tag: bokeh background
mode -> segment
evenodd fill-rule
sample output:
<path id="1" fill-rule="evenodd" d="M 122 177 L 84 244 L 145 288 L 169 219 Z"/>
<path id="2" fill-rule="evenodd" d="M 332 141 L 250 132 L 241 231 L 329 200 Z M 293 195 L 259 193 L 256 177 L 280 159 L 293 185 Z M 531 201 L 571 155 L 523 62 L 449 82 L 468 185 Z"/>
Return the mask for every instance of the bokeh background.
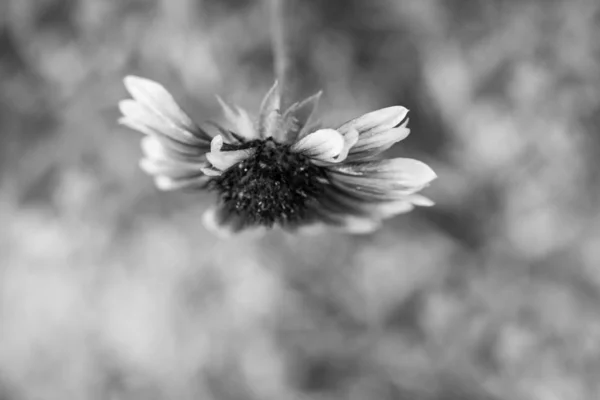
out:
<path id="1" fill-rule="evenodd" d="M 463 399 L 586 400 L 600 398 L 600 230 L 598 214 L 600 135 L 600 3 L 596 0 L 290 0 L 286 28 L 292 40 L 298 97 L 324 89 L 320 110 L 323 121 L 334 125 L 373 109 L 401 103 L 410 109 L 412 134 L 390 153 L 425 160 L 440 176 L 426 192 L 438 205 L 389 220 L 381 231 L 361 237 L 336 234 L 300 237 L 277 232 L 262 238 L 217 239 L 203 228 L 200 216 L 213 199 L 211 194 L 160 193 L 138 169 L 140 135 L 116 125 L 118 101 L 126 96 L 121 77 L 134 73 L 162 82 L 197 120 L 222 119 L 214 93 L 254 111 L 273 79 L 269 26 L 262 0 L 1 0 L 0 5 L 0 400 L 322 399 Z"/>

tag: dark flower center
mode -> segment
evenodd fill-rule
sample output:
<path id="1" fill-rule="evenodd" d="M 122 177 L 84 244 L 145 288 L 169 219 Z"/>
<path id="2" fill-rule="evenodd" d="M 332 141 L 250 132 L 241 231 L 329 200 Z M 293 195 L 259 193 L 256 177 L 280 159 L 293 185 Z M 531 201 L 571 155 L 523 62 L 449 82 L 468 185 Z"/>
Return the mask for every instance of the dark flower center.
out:
<path id="1" fill-rule="evenodd" d="M 238 164 L 233 166 L 211 181 L 211 187 L 218 192 L 226 212 L 235 214 L 240 217 L 245 225 L 262 225 L 271 227 L 275 222 L 283 225 L 292 224 L 306 218 L 307 206 L 323 192 L 327 177 L 326 170 L 311 163 L 307 156 L 290 151 L 290 146 L 278 143 L 270 138 L 266 140 L 254 140 L 236 148 L 255 148 L 254 154 Z"/>

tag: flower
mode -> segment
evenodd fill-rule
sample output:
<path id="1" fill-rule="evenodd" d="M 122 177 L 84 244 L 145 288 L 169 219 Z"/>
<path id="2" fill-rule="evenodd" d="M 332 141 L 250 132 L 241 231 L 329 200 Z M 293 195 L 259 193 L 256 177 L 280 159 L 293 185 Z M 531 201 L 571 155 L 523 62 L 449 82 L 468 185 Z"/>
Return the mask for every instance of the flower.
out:
<path id="1" fill-rule="evenodd" d="M 355 233 L 370 232 L 378 228 L 383 220 L 411 210 L 416 206 L 431 206 L 433 202 L 417 193 L 437 177 L 432 169 L 422 162 L 407 158 L 383 159 L 380 154 L 409 135 L 407 109 L 398 105 L 371 112 L 343 124 L 335 129 L 317 127 L 312 119 L 321 93 L 316 94 L 282 111 L 279 89 L 276 82 L 263 99 L 257 120 L 253 120 L 245 110 L 217 98 L 230 125 L 230 129 L 208 121 L 204 126 L 198 125 L 186 114 L 162 85 L 144 78 L 129 76 L 124 79 L 125 86 L 133 98 L 121 101 L 119 107 L 123 115 L 119 122 L 146 135 L 141 142 L 144 155 L 139 166 L 152 177 L 160 190 L 192 189 L 216 191 L 219 204 L 205 212 L 203 219 L 207 227 L 223 235 L 242 231 L 247 228 L 263 229 L 277 226 L 294 231 L 305 228 L 324 225 Z"/>

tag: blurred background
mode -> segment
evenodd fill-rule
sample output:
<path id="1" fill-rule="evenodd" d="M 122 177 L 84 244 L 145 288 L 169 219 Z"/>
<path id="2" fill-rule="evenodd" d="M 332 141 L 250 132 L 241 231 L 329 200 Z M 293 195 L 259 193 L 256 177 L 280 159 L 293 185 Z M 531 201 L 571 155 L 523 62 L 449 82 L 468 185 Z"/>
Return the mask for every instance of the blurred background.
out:
<path id="1" fill-rule="evenodd" d="M 600 3 L 596 0 L 290 0 L 286 28 L 292 40 L 298 97 L 324 89 L 319 115 L 334 126 L 373 109 L 399 104 L 410 108 L 412 134 L 389 153 L 419 159 L 431 165 L 440 177 L 425 191 L 438 205 L 392 219 L 379 232 L 364 236 L 328 235 L 305 237 L 273 233 L 261 239 L 237 238 L 223 242 L 202 227 L 200 215 L 213 200 L 211 193 L 160 193 L 138 168 L 140 135 L 117 125 L 117 101 L 126 97 L 121 78 L 133 73 L 162 82 L 196 120 L 222 119 L 214 93 L 254 111 L 274 79 L 268 22 L 263 2 L 245 0 L 1 0 L 0 11 L 0 400 L 322 399 L 463 399 L 586 400 L 600 397 L 600 226 L 598 222 L 600 135 Z"/>

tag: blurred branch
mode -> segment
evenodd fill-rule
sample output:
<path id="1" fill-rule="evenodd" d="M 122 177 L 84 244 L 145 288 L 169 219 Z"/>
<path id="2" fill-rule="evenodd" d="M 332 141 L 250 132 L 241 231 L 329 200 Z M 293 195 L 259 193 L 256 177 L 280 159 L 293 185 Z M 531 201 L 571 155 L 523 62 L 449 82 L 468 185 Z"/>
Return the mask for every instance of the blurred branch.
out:
<path id="1" fill-rule="evenodd" d="M 290 88 L 291 88 L 291 75 L 290 51 L 285 30 L 285 17 L 286 9 L 285 0 L 267 0 L 268 4 L 271 29 L 271 35 L 274 63 L 275 74 L 278 81 L 281 94 L 281 108 L 284 109 L 290 104 L 291 100 Z"/>

